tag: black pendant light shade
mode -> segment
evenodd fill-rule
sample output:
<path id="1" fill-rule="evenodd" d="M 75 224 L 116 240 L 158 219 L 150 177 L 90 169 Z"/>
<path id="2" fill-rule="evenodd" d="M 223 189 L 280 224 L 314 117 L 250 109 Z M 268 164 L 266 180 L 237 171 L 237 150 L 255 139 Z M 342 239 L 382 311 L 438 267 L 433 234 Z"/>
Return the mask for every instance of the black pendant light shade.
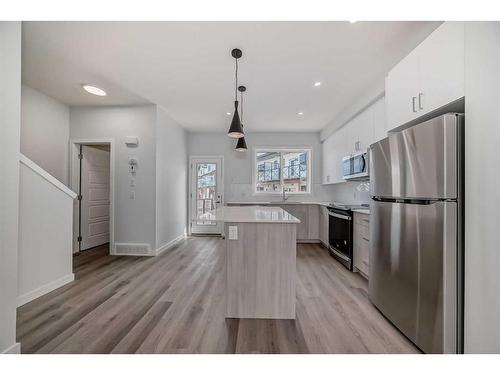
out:
<path id="1" fill-rule="evenodd" d="M 235 149 L 235 151 L 242 152 L 248 151 L 247 150 L 247 145 L 245 139 L 245 137 L 242 137 L 238 139 Z"/>
<path id="2" fill-rule="evenodd" d="M 247 146 L 246 141 L 244 136 L 240 138 L 239 137 L 234 151 L 243 152 L 247 151 Z M 239 85 L 238 90 L 240 92 L 241 98 L 241 126 L 243 130 L 243 122 L 242 124 L 243 118 L 243 94 L 246 90 L 246 86 L 240 86 Z"/>
<path id="3" fill-rule="evenodd" d="M 233 103 L 235 104 L 235 108 L 233 118 L 228 132 L 228 136 L 232 138 L 240 138 L 244 136 L 243 131 L 242 125 L 240 119 L 238 111 L 238 100 Z"/>
<path id="4" fill-rule="evenodd" d="M 234 113 L 228 133 L 228 136 L 232 138 L 239 138 L 244 137 L 243 130 L 238 111 L 237 89 L 238 87 L 238 60 L 242 55 L 242 51 L 236 48 L 231 51 L 232 56 L 235 60 L 235 108 Z"/>

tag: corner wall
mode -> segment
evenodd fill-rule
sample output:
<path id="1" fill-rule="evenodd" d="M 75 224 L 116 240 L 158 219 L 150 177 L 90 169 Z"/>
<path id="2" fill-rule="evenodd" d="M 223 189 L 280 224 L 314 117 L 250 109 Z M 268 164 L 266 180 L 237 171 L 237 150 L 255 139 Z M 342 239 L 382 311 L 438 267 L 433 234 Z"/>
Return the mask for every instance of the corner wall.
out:
<path id="1" fill-rule="evenodd" d="M 19 161 L 20 127 L 21 77 L 21 22 L 0 22 L 0 84 L 2 88 L 0 92 L 0 159 L 2 163 L 2 178 L 0 178 L 0 353 L 15 353 L 20 351 L 20 346 L 16 342 L 16 322 L 17 272 L 19 193 Z"/>
<path id="2" fill-rule="evenodd" d="M 184 129 L 171 118 L 161 107 L 157 107 L 156 138 L 156 250 L 161 251 L 186 234 L 187 217 L 188 173 L 187 135 Z"/>
<path id="3" fill-rule="evenodd" d="M 498 170 L 500 135 L 500 108 L 499 104 L 500 92 L 500 22 L 466 22 L 465 37 L 465 71 L 466 114 L 465 135 L 465 315 L 465 353 L 500 353 L 500 252 L 498 222 L 498 209 L 500 205 L 500 174 Z"/>
<path id="4" fill-rule="evenodd" d="M 155 232 L 156 224 L 155 214 L 156 210 L 156 169 L 155 165 L 156 151 L 155 129 L 156 125 L 156 106 L 152 105 L 144 106 L 118 107 L 71 107 L 70 112 L 70 140 L 105 138 L 114 140 L 115 154 L 114 187 L 114 211 L 115 215 L 114 226 L 115 243 L 138 244 L 148 244 L 152 252 L 156 247 L 156 236 Z M 129 171 L 129 157 L 138 158 L 138 167 L 134 177 L 135 183 L 134 187 L 129 186 L 133 176 Z M 127 147 L 124 142 L 125 136 L 136 136 L 139 140 L 138 147 Z M 131 199 L 130 191 L 135 191 L 135 199 Z"/>

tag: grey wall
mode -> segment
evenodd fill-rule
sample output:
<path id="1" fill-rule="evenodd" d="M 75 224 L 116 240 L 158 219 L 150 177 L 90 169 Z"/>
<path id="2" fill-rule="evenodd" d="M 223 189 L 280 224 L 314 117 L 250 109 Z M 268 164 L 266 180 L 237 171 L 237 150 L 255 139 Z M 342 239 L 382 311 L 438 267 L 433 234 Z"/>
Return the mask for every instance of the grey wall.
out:
<path id="1" fill-rule="evenodd" d="M 187 213 L 187 189 L 188 167 L 187 144 L 187 135 L 184 129 L 180 126 L 159 106 L 157 112 L 156 135 L 156 223 L 157 230 L 156 235 L 156 247 L 157 249 L 182 235 L 186 233 Z"/>
<path id="2" fill-rule="evenodd" d="M 500 22 L 467 22 L 466 27 L 465 62 L 466 76 L 465 88 L 466 96 L 466 130 L 465 145 L 466 151 L 465 192 L 466 196 L 465 205 L 465 351 L 471 353 L 500 353 L 500 253 L 498 221 L 500 202 L 500 176 L 497 165 L 499 160 L 498 147 L 500 143 L 500 107 L 498 102 L 500 97 Z M 493 165 L 493 169 L 486 169 L 485 162 L 488 166 Z"/>
<path id="3" fill-rule="evenodd" d="M 42 93 L 27 86 L 22 85 L 21 118 L 21 151 L 22 153 L 64 184 L 68 185 L 69 159 L 68 145 L 69 139 L 69 120 L 70 112 L 68 106 Z"/>
<path id="4" fill-rule="evenodd" d="M 20 128 L 21 78 L 21 22 L 0 22 L 0 83 L 1 87 L 0 94 L 0 159 L 2 163 L 2 176 L 0 180 L 0 352 L 20 350 L 16 344 L 16 319 L 17 275 L 18 230 L 19 166 Z"/>
<path id="5" fill-rule="evenodd" d="M 94 107 L 70 108 L 70 138 L 112 138 L 115 142 L 115 169 L 114 173 L 115 181 L 115 223 L 115 243 L 148 243 L 154 251 L 156 243 L 155 226 L 156 169 L 155 165 L 156 141 L 155 137 L 156 105 L 125 107 Z M 135 178 L 135 187 L 130 187 L 131 176 L 128 163 L 129 157 L 134 157 L 138 159 L 138 167 Z M 136 136 L 140 139 L 138 147 L 127 147 L 124 142 L 124 136 Z M 135 190 L 135 199 L 130 199 L 130 190 Z"/>
<path id="6" fill-rule="evenodd" d="M 303 195 L 289 196 L 291 201 L 300 201 L 329 200 L 329 189 L 321 184 L 321 148 L 319 138 L 319 133 L 246 133 L 246 140 L 249 150 L 245 153 L 234 152 L 234 148 L 236 141 L 228 137 L 226 133 L 213 133 L 191 132 L 188 137 L 188 149 L 190 156 L 224 156 L 225 202 L 232 201 L 260 201 L 281 200 L 280 196 L 253 196 L 252 179 L 254 147 L 305 147 L 312 148 L 312 178 L 313 182 L 311 195 Z"/>

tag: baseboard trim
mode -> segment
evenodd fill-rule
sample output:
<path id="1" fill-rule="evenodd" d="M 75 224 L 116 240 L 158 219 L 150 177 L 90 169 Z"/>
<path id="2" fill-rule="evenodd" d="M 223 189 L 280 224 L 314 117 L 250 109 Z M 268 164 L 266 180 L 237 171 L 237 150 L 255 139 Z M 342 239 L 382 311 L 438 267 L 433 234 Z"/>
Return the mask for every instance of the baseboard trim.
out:
<path id="1" fill-rule="evenodd" d="M 174 246 L 179 242 L 185 239 L 187 235 L 183 234 L 182 234 L 171 241 L 161 246 L 157 249 L 156 248 L 155 255 L 157 256 L 166 250 Z"/>
<path id="2" fill-rule="evenodd" d="M 15 344 L 1 352 L 3 354 L 20 354 L 21 352 L 21 344 L 16 342 Z"/>
<path id="3" fill-rule="evenodd" d="M 29 292 L 17 297 L 17 308 L 29 302 L 46 294 L 71 282 L 75 279 L 74 272 L 70 274 L 62 277 L 46 284 L 34 290 Z"/>
<path id="4" fill-rule="evenodd" d="M 318 239 L 297 239 L 296 243 L 320 243 L 322 242 Z"/>

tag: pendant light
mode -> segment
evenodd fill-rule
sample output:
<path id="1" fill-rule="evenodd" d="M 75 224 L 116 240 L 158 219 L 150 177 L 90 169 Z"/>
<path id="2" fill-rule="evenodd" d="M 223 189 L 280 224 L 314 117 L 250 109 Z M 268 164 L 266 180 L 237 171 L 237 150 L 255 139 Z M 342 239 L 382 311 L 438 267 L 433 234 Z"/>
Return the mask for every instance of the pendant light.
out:
<path id="1" fill-rule="evenodd" d="M 239 138 L 234 151 L 243 152 L 247 151 L 247 146 L 244 135 L 243 137 Z M 241 101 L 241 122 L 242 132 L 243 130 L 243 94 L 246 90 L 246 86 L 239 86 L 237 91 L 240 91 Z"/>
<path id="2" fill-rule="evenodd" d="M 244 136 L 243 130 L 241 124 L 240 118 L 238 112 L 237 87 L 238 89 L 238 60 L 242 55 L 242 51 L 236 48 L 231 51 L 231 55 L 235 60 L 235 100 L 234 104 L 235 106 L 234 113 L 228 133 L 228 136 L 232 138 L 240 138 Z"/>

